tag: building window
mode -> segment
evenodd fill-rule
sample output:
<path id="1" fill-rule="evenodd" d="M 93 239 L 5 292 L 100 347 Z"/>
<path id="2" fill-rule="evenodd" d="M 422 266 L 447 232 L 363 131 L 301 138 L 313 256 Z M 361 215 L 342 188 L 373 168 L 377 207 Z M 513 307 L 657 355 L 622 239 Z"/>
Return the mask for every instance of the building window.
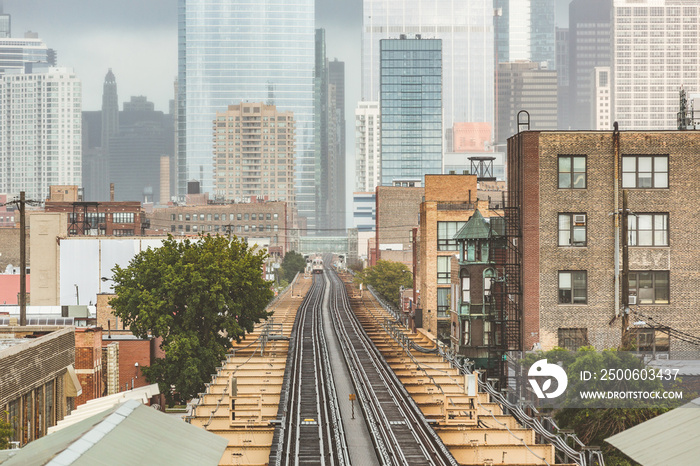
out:
<path id="1" fill-rule="evenodd" d="M 176 216 L 175 214 L 171 214 L 171 220 L 174 221 L 176 220 Z"/>
<path id="2" fill-rule="evenodd" d="M 240 213 L 236 214 L 236 220 L 242 220 L 242 215 L 243 214 Z"/>
<path id="3" fill-rule="evenodd" d="M 134 230 L 132 229 L 116 229 L 112 231 L 113 236 L 134 236 Z"/>
<path id="4" fill-rule="evenodd" d="M 663 213 L 653 214 L 647 214 L 637 213 L 628 217 L 628 246 L 668 246 L 668 214 Z"/>
<path id="5" fill-rule="evenodd" d="M 178 214 L 178 220 L 181 221 L 183 220 L 183 216 L 182 214 Z"/>
<path id="6" fill-rule="evenodd" d="M 132 211 L 131 213 L 127 212 L 122 212 L 118 213 L 113 213 L 113 223 L 134 223 L 134 214 Z M 189 220 L 189 214 L 188 216 L 187 220 Z"/>
<path id="7" fill-rule="evenodd" d="M 627 155 L 622 157 L 622 188 L 646 188 L 655 189 L 668 188 L 668 155 L 652 156 L 631 156 Z"/>
<path id="8" fill-rule="evenodd" d="M 207 221 L 211 221 L 212 219 L 212 214 L 207 214 Z"/>
<path id="9" fill-rule="evenodd" d="M 586 246 L 586 223 L 587 218 L 585 213 L 560 213 L 558 217 L 558 246 Z"/>
<path id="10" fill-rule="evenodd" d="M 265 219 L 269 221 L 270 219 L 271 221 L 271 215 L 272 214 L 269 213 L 265 214 Z"/>
<path id="11" fill-rule="evenodd" d="M 185 220 L 188 221 L 190 221 L 190 214 L 186 214 L 185 216 Z"/>
<path id="12" fill-rule="evenodd" d="M 559 296 L 558 300 L 559 304 L 587 304 L 587 271 L 559 271 Z"/>
<path id="13" fill-rule="evenodd" d="M 274 213 L 273 215 L 273 219 L 276 220 L 278 220 L 278 215 L 279 217 L 278 213 Z"/>
<path id="14" fill-rule="evenodd" d="M 444 318 L 448 317 L 449 303 L 449 298 L 450 288 L 437 288 L 437 314 L 438 318 Z"/>
<path id="15" fill-rule="evenodd" d="M 454 251 L 458 250 L 457 242 L 453 237 L 463 226 L 466 222 L 461 221 L 459 222 L 438 222 L 437 242 L 438 240 L 438 251 Z"/>
<path id="16" fill-rule="evenodd" d="M 629 273 L 629 305 L 648 304 L 669 304 L 669 271 L 638 271 Z"/>
<path id="17" fill-rule="evenodd" d="M 466 269 L 460 270 L 460 275 L 461 299 L 462 303 L 470 303 L 470 278 L 469 274 Z"/>
<path id="18" fill-rule="evenodd" d="M 450 284 L 450 256 L 437 256 L 437 284 Z"/>
<path id="19" fill-rule="evenodd" d="M 214 214 L 214 221 L 219 221 L 219 214 Z"/>
<path id="20" fill-rule="evenodd" d="M 633 335 L 636 340 L 636 346 L 639 351 L 646 352 L 668 352 L 670 349 L 670 336 L 666 331 L 654 329 L 641 328 L 634 331 Z"/>
<path id="21" fill-rule="evenodd" d="M 584 346 L 588 346 L 587 332 L 587 328 L 558 328 L 558 346 L 568 350 L 575 351 Z"/>
<path id="22" fill-rule="evenodd" d="M 559 189 L 586 189 L 587 185 L 586 174 L 586 156 L 560 155 L 558 159 L 558 174 L 559 178 L 558 185 Z"/>

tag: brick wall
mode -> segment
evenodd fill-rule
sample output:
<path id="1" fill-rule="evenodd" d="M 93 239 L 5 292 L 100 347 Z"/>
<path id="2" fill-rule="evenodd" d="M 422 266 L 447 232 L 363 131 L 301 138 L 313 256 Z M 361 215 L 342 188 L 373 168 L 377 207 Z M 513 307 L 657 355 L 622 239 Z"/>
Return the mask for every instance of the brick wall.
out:
<path id="1" fill-rule="evenodd" d="M 19 246 L 20 242 L 20 229 L 18 228 L 0 228 L 0 273 L 4 272 L 8 264 L 11 264 L 16 267 L 19 267 L 20 259 L 20 250 Z M 29 233 L 27 230 L 27 262 L 29 266 Z"/>
<path id="2" fill-rule="evenodd" d="M 525 348 L 539 340 L 545 350 L 558 344 L 558 328 L 587 328 L 589 342 L 599 348 L 614 347 L 620 343 L 621 319 L 616 317 L 617 306 L 614 300 L 614 222 L 612 212 L 621 208 L 622 200 L 621 184 L 618 207 L 614 205 L 614 158 L 612 132 L 526 132 L 517 136 L 524 145 L 523 210 Z M 697 202 L 700 198 L 700 133 L 671 131 L 637 132 L 620 132 L 620 155 L 647 154 L 669 155 L 669 189 L 628 189 L 630 212 L 669 213 L 669 246 L 629 248 L 630 270 L 669 270 L 670 304 L 632 306 L 633 310 L 652 317 L 656 322 L 695 335 L 700 334 L 700 321 L 697 317 L 697 306 L 700 301 L 700 279 L 697 265 L 700 261 L 697 232 L 687 220 L 696 216 Z M 587 214 L 587 243 L 585 247 L 558 247 L 558 213 L 582 212 Z M 585 270 L 587 274 L 587 301 L 586 305 L 558 304 L 558 273 L 563 270 Z M 587 189 L 558 189 L 558 155 L 587 155 Z M 631 322 L 639 319 L 632 315 Z"/>
<path id="3" fill-rule="evenodd" d="M 416 187 L 379 186 L 376 192 L 376 247 L 378 251 L 378 259 L 382 259 L 380 245 L 385 244 L 401 244 L 404 250 L 411 250 L 412 246 L 410 235 L 412 228 L 418 227 L 419 208 L 424 196 L 424 188 Z"/>
<path id="4" fill-rule="evenodd" d="M 90 400 L 103 396 L 104 392 L 102 377 L 102 329 L 98 327 L 77 327 L 75 334 L 75 365 L 76 373 L 82 387 L 82 394 L 76 398 L 75 403 L 76 407 Z"/>

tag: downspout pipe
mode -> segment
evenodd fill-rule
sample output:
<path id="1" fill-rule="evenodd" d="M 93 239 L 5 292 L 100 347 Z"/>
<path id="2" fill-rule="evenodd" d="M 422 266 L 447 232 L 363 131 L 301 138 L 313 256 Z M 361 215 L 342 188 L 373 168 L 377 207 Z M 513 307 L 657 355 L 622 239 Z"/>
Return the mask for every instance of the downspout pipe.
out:
<path id="1" fill-rule="evenodd" d="M 613 142 L 614 164 L 614 196 L 613 203 L 614 231 L 614 316 L 619 318 L 620 312 L 620 221 L 619 198 L 619 184 L 620 162 L 620 136 L 618 122 L 614 122 L 613 127 Z"/>

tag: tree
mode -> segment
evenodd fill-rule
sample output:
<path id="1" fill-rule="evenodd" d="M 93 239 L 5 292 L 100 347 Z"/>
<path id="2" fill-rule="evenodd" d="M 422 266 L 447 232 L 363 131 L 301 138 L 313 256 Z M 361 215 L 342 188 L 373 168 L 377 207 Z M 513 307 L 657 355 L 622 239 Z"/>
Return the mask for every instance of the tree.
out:
<path id="1" fill-rule="evenodd" d="M 584 444 L 601 446 L 607 466 L 630 466 L 635 464 L 615 448 L 603 441 L 607 438 L 667 411 L 671 404 L 664 400 L 646 402 L 614 400 L 615 407 L 600 407 L 603 402 L 591 399 L 587 400 L 580 399 L 580 391 L 605 391 L 609 390 L 622 391 L 631 390 L 652 391 L 663 390 L 663 383 L 660 379 L 631 381 L 627 380 L 617 380 L 612 382 L 599 378 L 583 381 L 580 376 L 581 371 L 588 371 L 594 374 L 601 374 L 604 369 L 626 368 L 632 370 L 645 370 L 644 363 L 633 353 L 611 350 L 597 351 L 591 347 L 582 347 L 577 352 L 558 348 L 545 352 L 530 353 L 522 362 L 525 367 L 530 367 L 535 361 L 546 359 L 549 364 L 561 363 L 567 373 L 568 385 L 560 405 L 565 407 L 554 409 L 552 413 L 559 427 L 563 429 L 573 429 Z"/>
<path id="2" fill-rule="evenodd" d="M 176 399 L 185 402 L 202 391 L 235 339 L 239 341 L 246 332 L 252 332 L 255 324 L 268 317 L 269 313 L 265 309 L 273 294 L 269 283 L 263 279 L 262 268 L 266 254 L 248 246 L 245 241 L 236 237 L 212 236 L 207 235 L 195 240 L 176 241 L 170 235 L 160 248 L 143 251 L 136 255 L 125 269 L 118 266 L 113 267 L 116 297 L 109 301 L 113 311 L 135 335 L 143 338 L 150 335 L 162 338 L 161 346 L 166 357 L 156 359 L 152 366 L 141 368 L 150 383 L 157 383 L 172 407 Z"/>
<path id="3" fill-rule="evenodd" d="M 281 266 L 282 272 L 282 276 L 286 281 L 291 283 L 298 272 L 303 272 L 306 266 L 306 262 L 304 258 L 301 254 L 296 252 L 292 250 L 287 253 L 284 258 Z"/>
<path id="4" fill-rule="evenodd" d="M 11 423 L 9 418 L 9 414 L 6 410 L 4 413 L 0 414 L 0 450 L 4 450 L 8 449 L 10 445 L 10 441 L 14 435 L 14 431 Z"/>
<path id="5" fill-rule="evenodd" d="M 386 299 L 400 309 L 399 294 L 400 287 L 411 288 L 413 283 L 412 275 L 407 266 L 402 263 L 383 260 L 378 260 L 375 266 L 363 270 L 355 274 L 355 281 L 366 285 L 370 285 L 380 294 Z"/>

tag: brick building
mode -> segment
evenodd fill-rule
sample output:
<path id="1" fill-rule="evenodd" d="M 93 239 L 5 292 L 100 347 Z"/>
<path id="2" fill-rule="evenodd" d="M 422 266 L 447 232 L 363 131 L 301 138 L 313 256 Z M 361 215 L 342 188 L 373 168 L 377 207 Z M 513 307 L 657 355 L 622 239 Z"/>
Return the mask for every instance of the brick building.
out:
<path id="1" fill-rule="evenodd" d="M 13 429 L 12 441 L 18 442 L 20 446 L 47 434 L 47 429 L 69 414 L 74 404 L 74 398 L 81 395 L 80 386 L 73 367 L 75 360 L 75 333 L 73 327 L 64 328 L 48 327 L 0 327 L 0 417 L 6 412 Z"/>
<path id="2" fill-rule="evenodd" d="M 291 224 L 289 220 L 288 203 L 279 201 L 257 201 L 246 203 L 212 204 L 195 206 L 189 205 L 154 209 L 146 215 L 151 228 L 168 232 L 174 235 L 196 235 L 200 233 L 230 233 L 237 236 L 246 238 L 249 242 L 268 247 L 270 254 L 284 255 L 288 249 L 287 232 Z"/>
<path id="3" fill-rule="evenodd" d="M 700 298 L 698 234 L 686 221 L 695 215 L 700 194 L 700 131 L 546 132 L 526 131 L 508 140 L 508 196 L 511 206 L 519 206 L 519 226 L 521 232 L 524 350 L 540 344 L 544 350 L 559 346 L 572 349 L 588 344 L 600 349 L 619 346 L 623 327 L 634 337 L 638 349 L 681 354 L 696 347 L 688 347 L 679 332 L 698 336 L 700 329 L 697 308 Z M 628 199 L 627 223 L 621 213 L 625 195 Z M 629 311 L 629 326 L 622 323 L 627 307 Z M 628 259 L 628 272 L 624 268 L 626 251 Z M 623 223 L 627 224 L 628 234 L 624 235 Z"/>
<path id="4" fill-rule="evenodd" d="M 45 201 L 45 212 L 58 212 L 67 213 L 67 223 L 66 234 L 71 235 L 112 236 L 136 236 L 142 234 L 144 216 L 140 202 L 87 202 L 77 201 L 73 202 L 51 201 Z"/>
<path id="5" fill-rule="evenodd" d="M 419 221 L 419 207 L 426 190 L 422 187 L 396 186 L 377 186 L 376 191 L 376 230 L 375 243 L 376 258 L 370 261 L 370 265 L 374 265 L 378 259 L 401 262 L 412 268 L 413 260 L 413 245 L 412 230 L 418 227 Z"/>
<path id="6" fill-rule="evenodd" d="M 498 214 L 489 209 L 489 201 L 477 199 L 477 175 L 426 175 L 424 200 L 420 205 L 420 223 L 418 235 L 419 247 L 418 246 L 419 265 L 416 278 L 420 295 L 421 320 L 416 316 L 417 324 L 443 340 L 449 341 L 451 320 L 449 312 L 451 308 L 451 275 L 452 265 L 458 252 L 457 243 L 454 239 L 455 234 L 461 229 L 478 208 L 485 217 Z"/>
<path id="7" fill-rule="evenodd" d="M 102 369 L 102 329 L 98 327 L 75 327 L 75 369 L 77 376 L 82 388 L 82 394 L 76 398 L 75 403 L 76 407 L 90 400 L 101 397 L 105 394 L 104 389 Z"/>
<path id="8" fill-rule="evenodd" d="M 129 328 L 113 314 L 108 301 L 116 295 L 107 293 L 97 294 L 96 316 L 98 325 L 103 328 L 101 346 L 106 352 L 111 347 L 111 351 L 117 353 L 116 360 L 119 364 L 113 374 L 107 373 L 105 379 L 107 383 L 117 384 L 118 391 L 146 386 L 148 383 L 142 373 L 141 368 L 145 366 L 150 366 L 154 359 L 165 357 L 160 347 L 161 338 L 140 338 L 133 335 Z M 110 379 L 110 375 L 114 378 L 113 383 Z"/>

